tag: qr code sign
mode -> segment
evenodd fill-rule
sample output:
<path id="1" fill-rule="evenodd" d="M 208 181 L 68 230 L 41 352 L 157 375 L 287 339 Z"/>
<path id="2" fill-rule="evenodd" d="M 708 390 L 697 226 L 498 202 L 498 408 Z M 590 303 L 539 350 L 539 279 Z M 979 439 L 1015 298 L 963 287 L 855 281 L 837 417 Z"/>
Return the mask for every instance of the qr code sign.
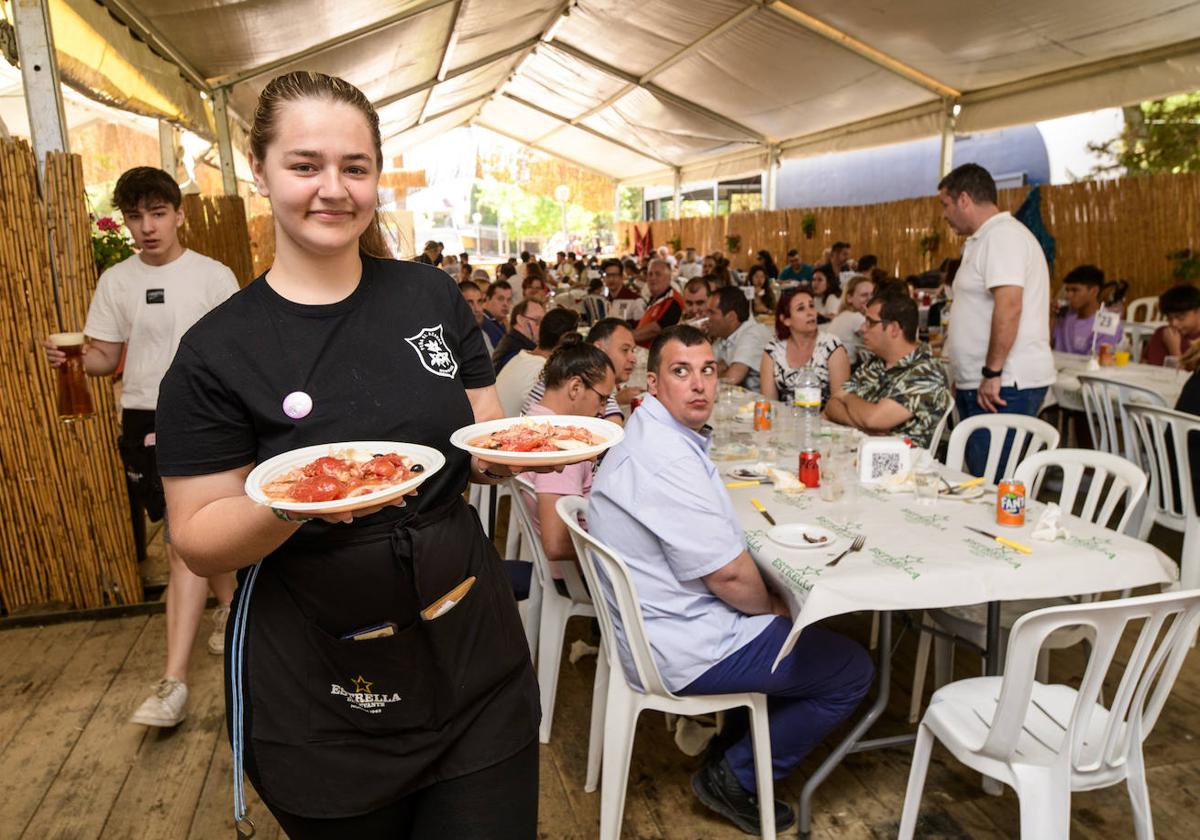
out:
<path id="1" fill-rule="evenodd" d="M 872 480 L 884 478 L 899 474 L 902 468 L 901 463 L 900 452 L 876 452 L 871 455 L 869 467 L 869 475 Z"/>

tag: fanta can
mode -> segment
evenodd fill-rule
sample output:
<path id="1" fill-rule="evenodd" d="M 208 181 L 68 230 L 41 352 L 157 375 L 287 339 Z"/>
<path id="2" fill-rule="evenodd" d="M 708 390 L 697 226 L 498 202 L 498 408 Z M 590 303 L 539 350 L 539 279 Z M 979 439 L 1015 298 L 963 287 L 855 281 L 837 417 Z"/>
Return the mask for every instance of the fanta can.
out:
<path id="1" fill-rule="evenodd" d="M 755 431 L 769 431 L 772 427 L 772 420 L 771 416 L 772 408 L 770 401 L 764 400 L 760 400 L 755 402 L 754 411 L 754 420 L 753 427 Z"/>
<path id="2" fill-rule="evenodd" d="M 1022 526 L 1025 522 L 1026 492 L 1023 482 L 1016 480 L 1003 480 L 999 483 L 997 493 L 996 524 L 1007 526 Z"/>

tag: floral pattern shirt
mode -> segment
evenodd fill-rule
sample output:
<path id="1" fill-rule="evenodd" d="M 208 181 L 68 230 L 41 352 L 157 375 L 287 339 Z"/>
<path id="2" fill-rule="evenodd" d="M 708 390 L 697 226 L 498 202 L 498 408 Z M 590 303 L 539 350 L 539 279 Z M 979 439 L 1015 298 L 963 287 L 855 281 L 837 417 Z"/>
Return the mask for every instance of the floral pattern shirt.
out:
<path id="1" fill-rule="evenodd" d="M 774 382 L 781 402 L 791 403 L 802 369 L 790 367 L 787 358 L 787 339 L 776 338 L 767 343 L 765 350 L 773 364 Z M 818 332 L 816 343 L 811 358 L 811 363 L 820 381 L 822 392 L 822 406 L 827 400 L 830 394 L 828 360 L 836 350 L 843 347 L 843 343 L 836 337 L 826 332 Z"/>
<path id="2" fill-rule="evenodd" d="M 872 403 L 877 403 L 884 399 L 891 399 L 905 407 L 912 415 L 909 420 L 892 430 L 892 434 L 910 437 L 916 446 L 928 447 L 932 434 L 951 403 L 949 384 L 943 364 L 931 354 L 927 345 L 922 343 L 890 368 L 886 367 L 882 359 L 872 354 L 867 357 L 847 382 L 844 390 Z"/>

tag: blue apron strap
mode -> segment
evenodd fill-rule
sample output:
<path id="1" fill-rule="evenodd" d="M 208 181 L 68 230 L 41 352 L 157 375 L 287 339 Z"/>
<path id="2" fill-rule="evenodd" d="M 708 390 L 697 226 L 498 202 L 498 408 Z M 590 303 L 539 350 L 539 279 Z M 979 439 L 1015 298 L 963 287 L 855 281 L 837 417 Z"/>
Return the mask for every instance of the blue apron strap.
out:
<path id="1" fill-rule="evenodd" d="M 251 568 L 247 576 L 244 591 L 239 599 L 233 627 L 233 655 L 231 671 L 233 776 L 233 792 L 235 825 L 239 837 L 251 837 L 254 832 L 253 823 L 246 818 L 246 810 L 243 775 L 244 761 L 243 716 L 243 683 L 242 664 L 247 616 L 253 587 L 262 565 L 262 560 Z"/>

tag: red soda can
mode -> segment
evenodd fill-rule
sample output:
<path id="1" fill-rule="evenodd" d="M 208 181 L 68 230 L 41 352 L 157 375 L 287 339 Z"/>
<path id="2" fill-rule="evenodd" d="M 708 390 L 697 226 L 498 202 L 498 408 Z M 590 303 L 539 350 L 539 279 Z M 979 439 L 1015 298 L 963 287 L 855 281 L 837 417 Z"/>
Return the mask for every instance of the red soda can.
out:
<path id="1" fill-rule="evenodd" d="M 772 427 L 771 411 L 772 407 L 770 402 L 766 400 L 760 400 L 755 402 L 754 411 L 754 420 L 753 427 L 755 431 L 769 431 Z"/>
<path id="2" fill-rule="evenodd" d="M 819 487 L 820 483 L 819 477 L 820 473 L 819 463 L 820 455 L 816 449 L 805 449 L 800 454 L 799 458 L 798 479 L 807 488 L 814 488 Z"/>
<path id="3" fill-rule="evenodd" d="M 997 494 L 996 521 L 998 525 L 1018 527 L 1025 524 L 1026 492 L 1023 482 L 1015 480 L 1002 480 L 998 486 Z"/>
<path id="4" fill-rule="evenodd" d="M 630 402 L 630 411 L 631 413 L 638 408 L 642 404 L 643 398 L 640 394 L 632 398 Z"/>

